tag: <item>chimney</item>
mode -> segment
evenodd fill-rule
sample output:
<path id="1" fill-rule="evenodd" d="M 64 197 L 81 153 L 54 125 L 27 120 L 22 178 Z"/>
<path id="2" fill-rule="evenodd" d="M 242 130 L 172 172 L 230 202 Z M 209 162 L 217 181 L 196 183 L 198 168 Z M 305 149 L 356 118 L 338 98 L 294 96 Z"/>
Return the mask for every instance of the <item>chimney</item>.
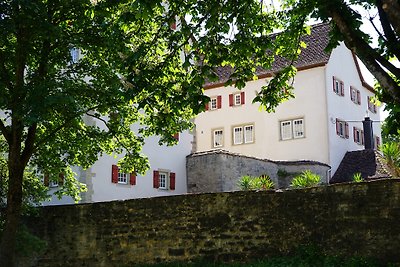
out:
<path id="1" fill-rule="evenodd" d="M 374 144 L 373 133 L 372 122 L 373 122 L 369 117 L 365 117 L 363 123 L 364 141 L 365 149 L 374 149 Z"/>

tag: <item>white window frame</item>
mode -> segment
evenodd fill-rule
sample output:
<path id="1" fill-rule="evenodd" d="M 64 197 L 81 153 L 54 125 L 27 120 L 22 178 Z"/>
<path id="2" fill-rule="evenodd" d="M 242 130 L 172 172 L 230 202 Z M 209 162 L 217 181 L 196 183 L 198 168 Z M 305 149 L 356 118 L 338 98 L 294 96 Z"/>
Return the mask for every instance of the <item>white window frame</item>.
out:
<path id="1" fill-rule="evenodd" d="M 166 189 L 168 189 L 169 173 L 170 172 L 163 171 L 159 171 L 159 185 L 158 189 L 168 190 Z"/>
<path id="2" fill-rule="evenodd" d="M 289 140 L 293 138 L 292 125 L 292 120 L 284 120 L 286 121 L 281 121 L 280 124 L 281 140 Z M 284 127 L 288 127 L 287 126 L 289 127 L 289 132 L 290 136 L 284 135 Z"/>
<path id="3" fill-rule="evenodd" d="M 58 181 L 53 180 L 49 180 L 49 187 L 52 188 L 58 187 L 59 185 Z"/>
<path id="4" fill-rule="evenodd" d="M 224 133 L 223 129 L 216 129 L 214 130 L 213 131 L 213 146 L 214 148 L 219 147 L 223 147 L 224 141 Z M 217 141 L 219 141 L 218 145 L 217 142 Z M 219 138 L 219 140 L 216 139 Z M 219 133 L 221 134 L 218 134 Z"/>
<path id="5" fill-rule="evenodd" d="M 242 128 L 244 128 L 243 132 L 244 138 L 244 143 L 253 143 L 254 141 L 254 125 L 252 124 L 250 125 L 246 125 Z M 251 129 L 251 132 L 250 137 L 248 140 L 247 129 Z"/>
<path id="6" fill-rule="evenodd" d="M 217 97 L 211 97 L 210 100 L 210 110 L 216 110 L 218 107 L 218 102 Z"/>
<path id="7" fill-rule="evenodd" d="M 243 135 L 243 127 L 241 126 L 237 126 L 233 127 L 233 140 L 234 145 L 244 144 L 243 143 L 244 140 Z M 237 131 L 239 133 L 240 131 L 240 134 L 236 135 Z"/>
<path id="8" fill-rule="evenodd" d="M 128 174 L 120 171 L 120 169 L 118 169 L 118 184 L 128 184 Z"/>
<path id="9" fill-rule="evenodd" d="M 280 140 L 284 141 L 287 140 L 298 139 L 305 138 L 305 122 L 304 118 L 300 118 L 296 119 L 286 120 L 280 121 Z M 300 124 L 296 123 L 298 122 L 302 122 Z M 299 130 L 298 126 L 300 126 Z M 300 134 L 297 133 L 302 133 Z"/>
<path id="10" fill-rule="evenodd" d="M 292 135 L 294 139 L 304 138 L 305 137 L 304 133 L 305 129 L 304 124 L 304 119 L 294 119 L 292 122 L 293 131 Z M 301 129 L 300 130 L 296 129 L 296 125 L 301 125 Z M 296 124 L 296 122 L 301 122 L 300 124 Z M 297 133 L 301 133 L 301 135 L 297 135 Z"/>
<path id="11" fill-rule="evenodd" d="M 241 94 L 242 93 L 235 93 L 237 94 L 233 94 L 233 99 L 234 97 L 233 102 L 234 106 L 238 106 L 242 105 Z"/>
<path id="12" fill-rule="evenodd" d="M 233 145 L 237 145 L 254 143 L 254 139 L 255 133 L 254 129 L 254 124 L 243 124 L 245 125 L 241 125 L 232 127 L 232 133 Z M 247 129 L 251 129 L 251 136 L 246 136 L 246 131 Z"/>

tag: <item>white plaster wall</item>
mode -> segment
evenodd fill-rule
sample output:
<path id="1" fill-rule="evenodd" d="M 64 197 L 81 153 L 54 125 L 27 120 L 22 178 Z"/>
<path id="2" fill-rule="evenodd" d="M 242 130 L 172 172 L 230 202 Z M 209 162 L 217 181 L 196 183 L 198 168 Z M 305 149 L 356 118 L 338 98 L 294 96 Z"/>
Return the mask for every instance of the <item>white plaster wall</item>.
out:
<path id="1" fill-rule="evenodd" d="M 354 142 L 353 135 L 353 126 L 362 129 L 362 121 L 366 115 L 368 109 L 367 96 L 373 96 L 374 94 L 363 86 L 359 77 L 354 60 L 350 51 L 343 44 L 333 50 L 329 61 L 326 67 L 326 88 L 329 125 L 329 143 L 330 151 L 329 155 L 330 159 L 328 164 L 332 166 L 332 175 L 336 171 L 344 155 L 347 151 L 351 151 L 364 149 L 364 147 Z M 336 118 L 347 121 L 349 125 L 349 139 L 340 138 L 336 133 L 336 127 L 335 122 Z M 335 76 L 344 82 L 344 97 L 339 96 L 332 91 L 333 76 Z M 380 136 L 380 114 L 379 111 L 375 114 L 368 111 L 369 117 L 373 120 L 374 134 Z M 350 85 L 361 91 L 361 105 L 354 104 L 351 100 L 350 95 Z"/>
<path id="2" fill-rule="evenodd" d="M 169 147 L 165 146 L 159 146 L 158 143 L 159 138 L 155 137 L 146 138 L 146 143 L 142 151 L 149 158 L 150 168 L 144 176 L 138 175 L 136 179 L 136 185 L 115 184 L 111 182 L 111 166 L 117 163 L 119 156 L 115 157 L 110 155 L 103 155 L 92 167 L 91 172 L 95 175 L 92 179 L 93 189 L 92 201 L 96 202 L 103 201 L 150 197 L 183 194 L 187 192 L 186 179 L 186 156 L 190 154 L 193 137 L 188 131 L 181 133 L 178 145 Z M 176 186 L 175 190 L 153 189 L 153 170 L 159 169 L 169 170 L 176 173 Z"/>
<path id="3" fill-rule="evenodd" d="M 255 157 L 276 160 L 316 160 L 324 163 L 328 162 L 327 116 L 326 111 L 324 66 L 298 72 L 296 76 L 294 85 L 296 98 L 290 100 L 282 104 L 277 108 L 275 113 L 270 114 L 259 110 L 259 104 L 251 104 L 256 92 L 266 83 L 266 79 L 248 82 L 244 90 L 246 94 L 246 102 L 243 106 L 229 107 L 229 94 L 239 91 L 233 87 L 222 87 L 204 90 L 209 97 L 222 95 L 222 109 L 204 112 L 195 118 L 197 151 L 205 151 L 213 149 L 212 144 L 212 129 L 224 128 L 224 146 L 219 148 L 232 152 Z M 280 120 L 304 118 L 305 122 L 305 138 L 280 141 Z M 233 145 L 232 126 L 254 122 L 255 128 L 255 142 L 251 144 Z"/>

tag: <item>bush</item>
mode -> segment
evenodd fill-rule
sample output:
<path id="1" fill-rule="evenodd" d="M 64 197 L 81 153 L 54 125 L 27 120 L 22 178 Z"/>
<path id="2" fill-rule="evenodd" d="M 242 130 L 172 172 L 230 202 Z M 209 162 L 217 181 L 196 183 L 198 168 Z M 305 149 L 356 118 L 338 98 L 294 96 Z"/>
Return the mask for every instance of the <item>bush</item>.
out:
<path id="1" fill-rule="evenodd" d="M 241 190 L 266 190 L 274 188 L 274 184 L 270 177 L 267 175 L 263 175 L 259 177 L 255 177 L 247 175 L 242 177 L 241 178 L 238 184 Z"/>
<path id="2" fill-rule="evenodd" d="M 380 146 L 380 151 L 381 150 L 384 156 L 386 162 L 393 176 L 398 177 L 400 177 L 400 144 L 396 142 L 389 142 Z"/>
<path id="3" fill-rule="evenodd" d="M 362 182 L 363 180 L 363 179 L 361 175 L 361 173 L 354 173 L 352 178 L 353 182 L 357 182 L 355 183 Z"/>
<path id="4" fill-rule="evenodd" d="M 309 170 L 305 170 L 299 175 L 294 178 L 291 183 L 291 187 L 298 188 L 309 187 L 318 185 L 320 182 L 321 177 L 318 175 L 314 173 Z"/>

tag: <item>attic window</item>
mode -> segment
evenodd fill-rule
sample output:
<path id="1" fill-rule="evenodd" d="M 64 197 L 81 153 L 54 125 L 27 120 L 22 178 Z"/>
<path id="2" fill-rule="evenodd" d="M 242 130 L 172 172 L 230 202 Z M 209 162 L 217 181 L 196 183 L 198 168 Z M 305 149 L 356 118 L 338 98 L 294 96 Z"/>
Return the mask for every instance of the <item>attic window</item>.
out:
<path id="1" fill-rule="evenodd" d="M 343 81 L 339 80 L 338 78 L 334 76 L 333 79 L 333 90 L 336 94 L 340 96 L 344 96 L 344 85 Z"/>

